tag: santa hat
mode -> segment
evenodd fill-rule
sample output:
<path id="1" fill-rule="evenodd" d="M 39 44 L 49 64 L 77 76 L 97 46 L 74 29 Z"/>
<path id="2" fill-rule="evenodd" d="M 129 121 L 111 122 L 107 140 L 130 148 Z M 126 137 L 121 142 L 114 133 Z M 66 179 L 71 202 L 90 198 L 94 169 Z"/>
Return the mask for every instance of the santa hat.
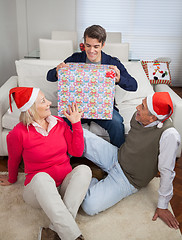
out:
<path id="1" fill-rule="evenodd" d="M 26 111 L 32 106 L 36 99 L 38 95 L 40 89 L 39 88 L 25 87 L 14 87 L 16 88 L 12 88 L 9 92 L 9 99 L 10 109 L 12 113 L 11 96 L 12 95 L 13 97 L 17 107 L 21 112 L 25 112 Z"/>
<path id="2" fill-rule="evenodd" d="M 160 128 L 163 126 L 163 122 L 165 121 L 172 115 L 173 111 L 173 104 L 170 96 L 168 92 L 155 92 L 154 94 L 147 97 L 147 105 L 148 109 L 151 113 L 152 114 L 156 116 L 161 122 L 159 123 L 157 127 Z"/>

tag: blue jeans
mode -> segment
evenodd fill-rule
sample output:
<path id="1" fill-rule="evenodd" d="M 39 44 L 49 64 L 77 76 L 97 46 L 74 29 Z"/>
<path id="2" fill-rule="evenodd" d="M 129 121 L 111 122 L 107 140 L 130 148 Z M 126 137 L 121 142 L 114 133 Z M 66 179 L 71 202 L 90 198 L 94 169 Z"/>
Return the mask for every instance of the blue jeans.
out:
<path id="1" fill-rule="evenodd" d="M 84 154 L 83 154 L 86 158 L 90 160 L 102 169 L 108 174 L 107 177 L 99 181 L 95 178 L 93 178 L 90 185 L 87 193 L 82 205 L 83 210 L 89 215 L 94 215 L 109 208 L 117 203 L 122 199 L 138 191 L 134 186 L 130 184 L 130 183 L 124 174 L 118 162 L 118 148 L 114 146 L 108 142 L 85 129 L 84 130 L 84 137 L 85 145 Z"/>
<path id="2" fill-rule="evenodd" d="M 113 116 L 112 120 L 108 120 L 90 119 L 82 119 L 81 122 L 82 124 L 86 123 L 90 124 L 91 121 L 93 121 L 99 125 L 107 131 L 109 135 L 110 139 L 110 143 L 119 148 L 124 142 L 125 140 L 125 134 L 123 120 L 122 116 L 121 116 L 117 110 L 113 109 Z M 69 125 L 70 126 L 71 126 L 70 122 L 66 119 L 64 119 Z"/>

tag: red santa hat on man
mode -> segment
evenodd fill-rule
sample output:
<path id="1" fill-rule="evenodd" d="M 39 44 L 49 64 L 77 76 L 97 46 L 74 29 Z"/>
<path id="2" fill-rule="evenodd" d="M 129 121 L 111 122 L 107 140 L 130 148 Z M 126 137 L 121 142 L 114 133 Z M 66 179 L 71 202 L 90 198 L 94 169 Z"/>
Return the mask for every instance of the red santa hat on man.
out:
<path id="1" fill-rule="evenodd" d="M 38 95 L 40 89 L 39 88 L 27 87 L 14 87 L 16 88 L 12 88 L 9 92 L 9 99 L 10 109 L 12 113 L 11 96 L 12 95 L 13 97 L 17 107 L 21 112 L 25 112 L 26 111 L 32 106 L 36 99 Z"/>
<path id="2" fill-rule="evenodd" d="M 163 122 L 165 121 L 172 115 L 173 111 L 173 104 L 170 96 L 168 92 L 155 92 L 154 94 L 147 97 L 147 105 L 148 109 L 151 113 L 152 114 L 156 116 L 160 122 L 157 126 L 159 128 L 161 128 L 163 126 Z"/>

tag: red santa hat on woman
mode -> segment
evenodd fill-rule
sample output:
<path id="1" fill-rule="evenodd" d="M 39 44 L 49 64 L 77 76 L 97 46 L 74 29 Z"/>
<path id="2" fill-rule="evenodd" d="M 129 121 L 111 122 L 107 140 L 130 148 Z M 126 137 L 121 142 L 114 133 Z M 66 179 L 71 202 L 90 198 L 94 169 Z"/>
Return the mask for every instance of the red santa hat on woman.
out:
<path id="1" fill-rule="evenodd" d="M 13 97 L 17 107 L 21 112 L 25 112 L 26 111 L 32 106 L 36 99 L 38 95 L 40 89 L 39 88 L 25 87 L 14 87 L 16 88 L 12 88 L 9 92 L 9 99 L 10 109 L 12 113 L 11 96 L 12 95 Z"/>
<path id="2" fill-rule="evenodd" d="M 152 114 L 156 116 L 160 122 L 157 127 L 160 128 L 163 126 L 163 122 L 165 121 L 172 115 L 173 111 L 173 104 L 170 96 L 168 92 L 155 92 L 154 94 L 147 97 L 147 105 L 148 109 L 151 113 Z"/>

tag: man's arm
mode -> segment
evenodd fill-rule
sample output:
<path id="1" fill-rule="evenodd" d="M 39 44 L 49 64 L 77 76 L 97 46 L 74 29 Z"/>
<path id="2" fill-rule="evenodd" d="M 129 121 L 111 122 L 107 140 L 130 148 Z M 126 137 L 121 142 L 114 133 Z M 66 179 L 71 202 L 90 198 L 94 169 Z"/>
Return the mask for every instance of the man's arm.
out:
<path id="1" fill-rule="evenodd" d="M 160 185 L 158 193 L 159 193 L 158 205 L 154 215 L 153 218 L 154 222 L 158 217 L 160 218 L 170 227 L 175 229 L 179 228 L 179 224 L 175 217 L 168 209 L 168 205 L 173 195 L 173 180 L 175 176 L 174 168 L 175 166 L 177 149 L 180 143 L 180 138 L 179 134 L 176 130 L 175 128 L 168 128 L 170 129 L 165 130 L 161 136 L 160 143 L 159 142 L 160 148 L 160 153 L 158 159 L 158 169 L 160 173 Z"/>
<path id="2" fill-rule="evenodd" d="M 124 66 L 120 61 L 118 61 L 117 66 L 120 71 L 120 80 L 117 84 L 122 88 L 127 91 L 136 91 L 138 87 L 137 81 L 130 75 Z"/>
<path id="3" fill-rule="evenodd" d="M 47 74 L 47 80 L 51 82 L 56 82 L 58 80 L 57 75 L 56 67 L 54 68 L 49 70 Z"/>
<path id="4" fill-rule="evenodd" d="M 73 55 L 69 57 L 65 60 L 63 61 L 65 62 L 61 62 L 58 66 L 54 68 L 49 70 L 47 74 L 47 80 L 52 82 L 56 82 L 58 79 L 58 70 L 63 67 L 66 67 L 67 66 L 66 63 L 69 62 L 73 61 L 73 57 L 72 57 Z"/>
<path id="5" fill-rule="evenodd" d="M 57 70 L 62 67 L 65 67 L 65 64 L 71 62 L 75 63 L 80 62 L 81 62 L 85 63 L 86 61 L 86 54 L 83 52 L 77 52 L 79 53 L 75 53 L 71 55 L 71 56 L 64 60 L 65 61 L 61 63 L 56 67 L 48 71 L 47 76 L 47 80 L 52 82 L 56 82 L 58 80 L 57 75 Z"/>
<path id="6" fill-rule="evenodd" d="M 63 62 L 58 65 L 57 66 L 57 67 L 52 69 L 48 71 L 47 76 L 47 80 L 53 82 L 57 81 L 58 79 L 58 70 L 64 67 L 68 67 L 68 65 L 64 62 Z"/>
<path id="7" fill-rule="evenodd" d="M 122 88 L 127 91 L 136 91 L 138 86 L 137 82 L 128 72 L 124 66 L 120 61 L 120 60 L 116 58 L 106 54 L 103 51 L 102 53 L 102 64 L 107 64 L 112 65 L 114 66 L 113 70 L 114 69 L 116 73 L 116 84 L 117 84 Z"/>

